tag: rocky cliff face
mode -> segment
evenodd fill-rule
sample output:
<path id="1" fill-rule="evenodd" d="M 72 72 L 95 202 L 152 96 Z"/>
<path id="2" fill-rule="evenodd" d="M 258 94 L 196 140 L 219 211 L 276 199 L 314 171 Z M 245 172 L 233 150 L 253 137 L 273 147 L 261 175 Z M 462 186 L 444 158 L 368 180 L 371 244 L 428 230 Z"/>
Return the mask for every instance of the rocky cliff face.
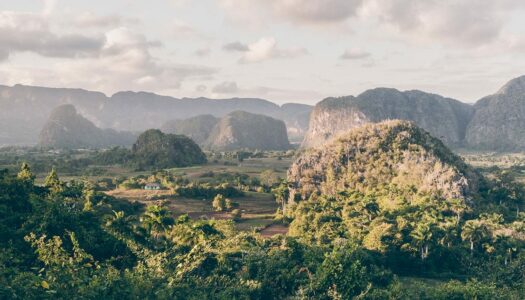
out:
<path id="1" fill-rule="evenodd" d="M 286 110 L 286 106 L 281 107 L 265 99 L 247 98 L 215 99 L 199 98 L 194 99 L 186 98 L 181 99 L 144 92 L 119 92 L 109 97 L 101 93 L 78 89 L 52 88 L 18 85 L 12 87 L 0 85 L 0 145 L 13 144 L 33 144 L 37 142 L 40 130 L 46 121 L 53 108 L 65 104 L 73 104 L 79 113 L 99 127 L 125 131 L 140 132 L 150 128 L 158 128 L 164 123 L 171 120 L 182 119 L 205 114 L 210 114 L 216 117 L 221 117 L 231 112 L 239 110 L 271 116 L 283 120 L 288 124 L 296 124 L 296 115 L 304 114 L 304 110 Z M 291 131 L 305 131 L 307 128 L 295 128 Z M 311 109 L 310 105 L 302 108 Z"/>
<path id="2" fill-rule="evenodd" d="M 291 141 L 295 143 L 300 143 L 303 139 L 305 134 L 308 129 L 310 114 L 313 108 L 312 106 L 308 105 L 293 103 L 289 103 L 281 105 L 280 111 L 275 117 L 285 122 L 287 129 L 288 136 Z"/>
<path id="3" fill-rule="evenodd" d="M 215 125 L 218 123 L 219 119 L 211 115 L 201 115 L 190 118 L 181 120 L 174 120 L 166 122 L 162 125 L 161 130 L 166 133 L 170 133 L 175 134 L 184 135 L 190 138 L 198 144 L 203 145 L 208 138 Z"/>
<path id="4" fill-rule="evenodd" d="M 288 172 L 288 181 L 292 184 L 290 201 L 307 198 L 314 194 L 333 196 L 342 191 L 351 190 L 362 192 L 384 191 L 393 186 L 409 195 L 424 194 L 448 199 L 457 198 L 469 200 L 469 196 L 477 190 L 479 176 L 464 163 L 461 158 L 452 153 L 443 143 L 409 121 L 394 120 L 365 125 L 350 131 L 320 148 L 308 150 L 293 163 Z"/>
<path id="5" fill-rule="evenodd" d="M 327 98 L 316 105 L 310 117 L 309 129 L 305 136 L 302 147 L 306 148 L 318 146 L 335 137 L 349 130 L 366 124 L 379 122 L 384 120 L 399 119 L 414 121 L 417 125 L 428 131 L 433 135 L 441 139 L 449 146 L 458 147 L 463 145 L 466 128 L 474 110 L 472 106 L 455 100 L 419 91 L 408 91 L 402 92 L 394 89 L 378 88 L 363 93 L 356 97 L 351 96 L 336 98 Z"/>
<path id="6" fill-rule="evenodd" d="M 505 85 L 496 93 L 481 99 L 474 105 L 475 113 L 467 128 L 466 139 L 467 143 L 470 148 L 483 150 L 506 151 L 521 151 L 525 150 L 525 75 L 512 80 Z"/>
<path id="7" fill-rule="evenodd" d="M 47 88 L 18 85 L 12 87 L 4 86 L 0 86 L 0 126 L 0 145 L 5 144 L 36 144 L 39 138 L 39 134 L 53 109 L 64 104 L 73 104 L 83 116 L 87 118 L 98 126 L 103 125 L 96 113 L 101 105 L 107 100 L 104 94 L 96 92 L 91 92 L 80 89 L 69 89 Z"/>
<path id="8" fill-rule="evenodd" d="M 225 116 L 216 124 L 206 142 L 205 147 L 209 149 L 216 150 L 256 149 L 263 150 L 282 150 L 289 149 L 290 145 L 288 139 L 284 122 L 270 117 L 250 113 L 242 111 L 236 111 Z"/>
<path id="9" fill-rule="evenodd" d="M 110 129 L 101 129 L 97 127 L 91 122 L 78 113 L 73 105 L 63 105 L 54 109 L 51 113 L 47 121 L 40 132 L 39 141 L 39 145 L 46 148 L 65 149 L 94 148 L 106 148 L 114 146 L 131 146 L 135 140 L 135 137 L 132 133 L 120 132 Z"/>

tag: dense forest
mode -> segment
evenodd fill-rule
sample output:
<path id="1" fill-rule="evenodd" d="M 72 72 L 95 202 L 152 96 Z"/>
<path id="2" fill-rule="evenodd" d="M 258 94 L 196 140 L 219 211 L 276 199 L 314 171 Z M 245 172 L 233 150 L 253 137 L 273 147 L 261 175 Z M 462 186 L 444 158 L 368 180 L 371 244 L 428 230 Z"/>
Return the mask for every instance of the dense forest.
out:
<path id="1" fill-rule="evenodd" d="M 18 173 L 0 171 L 0 299 L 70 299 L 74 298 L 131 299 L 522 299 L 525 292 L 525 215 L 522 211 L 525 189 L 510 172 L 500 171 L 487 178 L 469 167 L 437 141 L 415 127 L 403 123 L 365 129 L 341 140 L 352 150 L 357 142 L 361 147 L 346 161 L 331 160 L 331 154 L 348 152 L 340 145 L 326 148 L 318 163 L 333 163 L 324 176 L 308 173 L 320 183 L 318 191 L 313 185 L 301 193 L 293 182 L 293 167 L 308 161 L 310 153 L 303 154 L 290 169 L 288 181 L 276 178 L 269 172 L 259 182 L 247 181 L 272 191 L 276 200 L 284 205 L 275 216 L 285 223 L 290 222 L 290 234 L 265 237 L 255 232 L 242 232 L 235 229 L 235 220 L 216 220 L 194 219 L 184 214 L 176 214 L 161 203 L 151 202 L 146 206 L 112 197 L 102 191 L 98 185 L 85 180 L 62 181 L 53 169 L 42 183 L 35 184 L 35 176 L 28 164 L 22 164 Z M 419 161 L 419 166 L 440 174 L 438 189 L 424 189 L 425 185 L 401 185 L 408 175 L 397 176 L 398 167 L 413 161 Z M 214 189 L 177 181 L 174 191 L 187 196 L 214 198 L 214 208 L 222 211 L 221 202 L 227 203 Z M 462 176 L 469 182 L 476 181 L 477 188 L 450 195 L 438 191 L 463 181 Z M 377 184 L 370 180 L 381 174 L 387 182 L 400 184 Z M 361 180 L 353 180 L 354 167 L 361 168 Z M 296 203 L 286 203 L 292 194 Z M 370 164 L 361 164 L 366 155 Z M 226 188 L 219 193 L 229 193 Z"/>

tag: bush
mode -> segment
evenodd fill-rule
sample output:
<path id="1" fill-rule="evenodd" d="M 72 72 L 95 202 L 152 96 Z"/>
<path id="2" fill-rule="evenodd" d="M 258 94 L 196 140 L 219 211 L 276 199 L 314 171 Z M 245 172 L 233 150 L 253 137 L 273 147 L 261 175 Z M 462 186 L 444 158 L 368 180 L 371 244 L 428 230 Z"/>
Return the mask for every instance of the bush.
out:
<path id="1" fill-rule="evenodd" d="M 231 215 L 232 220 L 236 222 L 240 221 L 242 218 L 242 213 L 240 209 L 236 209 L 232 210 L 230 215 Z"/>
<path id="2" fill-rule="evenodd" d="M 226 208 L 226 200 L 223 195 L 219 194 L 215 196 L 213 200 L 212 205 L 215 211 L 224 211 Z"/>

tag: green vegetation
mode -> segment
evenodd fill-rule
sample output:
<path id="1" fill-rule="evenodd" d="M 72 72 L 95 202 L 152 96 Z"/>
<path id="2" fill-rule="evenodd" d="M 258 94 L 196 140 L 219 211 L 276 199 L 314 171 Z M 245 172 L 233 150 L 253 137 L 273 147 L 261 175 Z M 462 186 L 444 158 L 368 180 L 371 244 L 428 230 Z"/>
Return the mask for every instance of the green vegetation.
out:
<path id="1" fill-rule="evenodd" d="M 133 146 L 132 151 L 133 158 L 132 160 L 138 169 L 160 169 L 176 167 L 183 167 L 198 164 L 202 164 L 206 162 L 206 157 L 197 144 L 187 137 L 181 135 L 165 134 L 159 130 L 151 129 L 141 134 Z"/>
<path id="2" fill-rule="evenodd" d="M 460 298 L 512 298 L 512 287 L 524 292 L 525 274 L 522 270 L 525 244 L 523 226 L 525 215 L 521 211 L 525 203 L 525 187 L 509 172 L 495 172 L 490 178 L 484 178 L 444 147 L 442 143 L 408 122 L 393 121 L 360 128 L 321 149 L 304 154 L 290 169 L 290 202 L 286 216 L 292 220 L 289 233 L 307 244 L 332 245 L 342 239 L 355 241 L 360 247 L 376 253 L 382 258 L 385 267 L 401 276 L 415 276 L 439 278 L 473 279 L 465 284 L 453 281 L 437 288 L 420 285 L 410 291 L 413 298 L 445 298 L 453 294 Z M 492 274 L 488 276 L 485 271 L 490 269 Z M 503 279 L 509 275 L 513 280 Z"/>
<path id="3" fill-rule="evenodd" d="M 111 211 L 114 200 L 95 192 L 92 209 L 83 209 L 85 200 L 83 184 L 61 183 L 62 192 L 40 187 L 2 171 L 0 175 L 0 188 L 6 192 L 0 195 L 2 239 L 0 261 L 0 294 L 2 298 L 40 299 L 45 298 L 98 298 L 113 299 L 117 298 L 236 299 L 264 298 L 277 299 L 296 295 L 323 296 L 330 292 L 345 295 L 357 295 L 382 290 L 388 286 L 389 280 L 377 282 L 369 268 L 353 258 L 360 257 L 367 258 L 368 254 L 354 247 L 331 250 L 299 243 L 296 239 L 281 236 L 268 240 L 252 233 L 237 233 L 230 221 L 194 221 L 185 216 L 176 218 L 163 206 L 151 205 L 137 218 L 129 206 L 126 211 Z M 349 278 L 338 291 L 330 283 L 334 268 L 343 263 L 355 269 L 355 275 L 359 280 L 355 283 Z"/>
<path id="4" fill-rule="evenodd" d="M 125 157 L 116 165 L 107 160 L 106 172 L 116 172 L 111 177 L 94 176 L 87 180 L 81 169 L 71 168 L 67 177 L 61 171 L 71 162 L 82 160 L 90 167 L 102 155 L 124 153 L 121 149 L 99 152 L 24 152 L 15 149 L 0 151 L 0 163 L 11 170 L 0 171 L 0 299 L 376 299 L 522 299 L 525 292 L 525 189 L 520 165 L 503 165 L 476 170 L 424 132 L 406 123 L 392 123 L 386 126 L 370 126 L 318 151 L 303 153 L 290 168 L 288 178 L 284 180 L 293 152 L 240 152 L 208 153 L 208 164 L 137 173 Z M 24 158 L 48 167 L 46 172 L 35 172 L 31 164 L 22 163 Z M 158 183 L 162 190 L 150 191 L 142 189 L 146 183 Z"/>

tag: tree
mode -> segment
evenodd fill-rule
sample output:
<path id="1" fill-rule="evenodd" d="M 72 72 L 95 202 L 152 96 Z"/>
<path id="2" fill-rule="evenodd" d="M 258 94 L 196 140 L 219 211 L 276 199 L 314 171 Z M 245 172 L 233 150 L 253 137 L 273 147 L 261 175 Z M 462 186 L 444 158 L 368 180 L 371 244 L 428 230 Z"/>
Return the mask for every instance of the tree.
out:
<path id="1" fill-rule="evenodd" d="M 373 220 L 371 219 L 376 216 L 380 211 L 380 210 L 379 206 L 374 198 L 367 196 L 365 196 L 359 203 L 360 207 L 360 211 L 366 215 L 368 219 L 369 222 Z"/>
<path id="2" fill-rule="evenodd" d="M 221 194 L 219 194 L 215 196 L 213 200 L 212 205 L 215 211 L 224 211 L 226 208 L 226 201 L 225 197 Z"/>
<path id="3" fill-rule="evenodd" d="M 279 177 L 274 170 L 264 170 L 259 176 L 261 183 L 268 187 L 272 187 L 273 186 L 277 183 L 279 182 Z"/>
<path id="4" fill-rule="evenodd" d="M 157 237 L 169 227 L 169 226 L 174 224 L 174 220 L 169 212 L 166 208 L 159 205 L 151 205 L 147 207 L 147 208 L 145 213 L 141 216 L 140 220 L 144 226 L 153 236 Z"/>
<path id="5" fill-rule="evenodd" d="M 316 280 L 315 289 L 321 293 L 325 293 L 333 298 L 337 294 L 342 299 L 347 299 L 362 298 L 355 296 L 365 295 L 371 287 L 371 273 L 364 265 L 362 260 L 364 255 L 355 245 L 344 245 L 336 247 L 332 252 L 327 254 L 319 269 L 316 273 Z"/>
<path id="6" fill-rule="evenodd" d="M 112 215 L 107 219 L 106 226 L 110 227 L 121 233 L 128 231 L 130 228 L 130 218 L 126 216 L 125 215 L 124 211 L 113 211 L 113 215 Z"/>
<path id="7" fill-rule="evenodd" d="M 45 179 L 44 184 L 44 186 L 48 188 L 52 193 L 57 194 L 63 191 L 63 186 L 56 172 L 55 168 L 52 168 L 51 172 L 49 174 Z"/>
<path id="8" fill-rule="evenodd" d="M 516 216 L 520 215 L 519 214 L 520 205 L 523 204 L 525 197 L 525 185 L 517 180 L 513 172 L 509 170 L 503 170 L 505 171 L 498 172 L 493 182 L 494 184 L 493 188 L 489 192 L 493 199 L 497 201 L 500 205 L 504 203 L 514 204 L 516 208 Z"/>
<path id="9" fill-rule="evenodd" d="M 92 210 L 93 204 L 95 197 L 95 192 L 94 185 L 87 181 L 85 182 L 84 183 L 82 192 L 82 196 L 84 199 L 84 211 L 88 211 Z"/>
<path id="10" fill-rule="evenodd" d="M 233 209 L 238 207 L 239 205 L 239 203 L 235 202 L 228 198 L 226 198 L 225 201 L 225 209 L 229 211 L 231 211 Z"/>
<path id="11" fill-rule="evenodd" d="M 23 164 L 22 162 L 21 168 L 18 174 L 17 173 L 17 178 L 32 185 L 33 183 L 34 185 L 35 176 L 32 172 L 29 166 L 25 161 Z"/>
<path id="12" fill-rule="evenodd" d="M 487 226 L 481 221 L 476 219 L 474 220 L 470 220 L 466 221 L 462 229 L 461 237 L 465 241 L 469 241 L 471 253 L 474 251 L 475 244 L 480 242 L 484 239 L 489 236 L 489 230 Z"/>
<path id="13" fill-rule="evenodd" d="M 232 209 L 231 216 L 232 220 L 238 222 L 236 221 L 240 221 L 242 217 L 242 213 L 240 209 L 234 209 L 233 211 Z"/>
<path id="14" fill-rule="evenodd" d="M 419 248 L 421 260 L 423 260 L 428 257 L 429 253 L 429 244 L 431 243 L 433 236 L 433 232 L 431 224 L 422 222 L 417 224 L 416 228 L 410 233 L 417 247 Z"/>
<path id="15" fill-rule="evenodd" d="M 276 201 L 281 207 L 282 212 L 285 213 L 286 211 L 286 204 L 288 200 L 289 196 L 289 189 L 288 184 L 286 180 L 283 180 L 276 188 L 272 189 L 272 192 L 274 196 Z"/>
<path id="16" fill-rule="evenodd" d="M 458 225 L 460 221 L 463 214 L 467 209 L 468 208 L 464 200 L 458 198 L 454 198 L 449 200 L 446 203 L 449 207 L 450 210 L 456 214 L 457 223 Z"/>

